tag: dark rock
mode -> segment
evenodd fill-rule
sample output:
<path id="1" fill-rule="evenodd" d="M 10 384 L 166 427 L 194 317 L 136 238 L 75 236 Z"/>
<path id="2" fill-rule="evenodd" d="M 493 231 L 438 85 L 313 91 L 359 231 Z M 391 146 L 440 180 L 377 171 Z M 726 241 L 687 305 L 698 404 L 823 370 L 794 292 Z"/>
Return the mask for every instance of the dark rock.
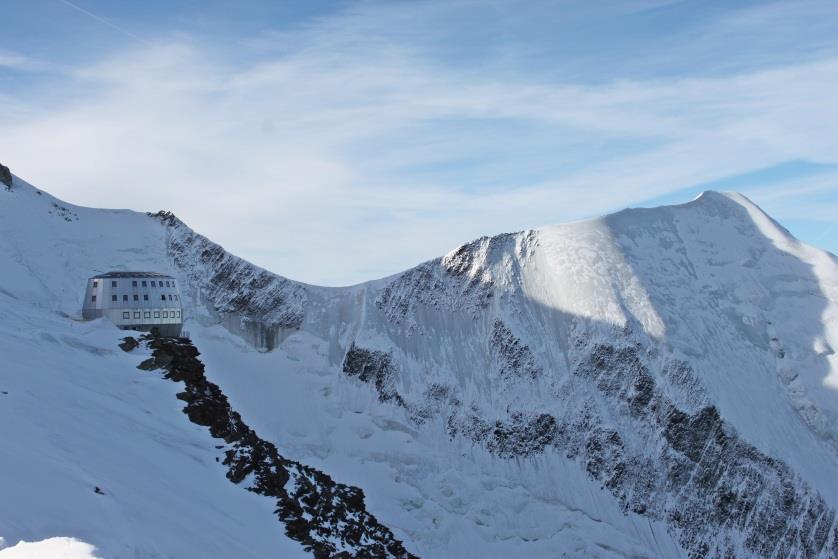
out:
<path id="1" fill-rule="evenodd" d="M 396 371 L 389 354 L 381 351 L 369 350 L 358 347 L 353 343 L 345 357 L 342 370 L 347 376 L 356 377 L 363 382 L 373 384 L 381 402 L 392 401 L 401 406 L 405 405 L 404 401 L 395 388 Z"/>
<path id="2" fill-rule="evenodd" d="M 142 339 L 153 352 L 153 357 L 141 363 L 140 368 L 165 370 L 164 378 L 185 384 L 185 389 L 176 396 L 187 404 L 183 411 L 193 423 L 208 427 L 213 437 L 223 439 L 230 447 L 224 453 L 222 462 L 227 468 L 227 478 L 236 484 L 247 482 L 249 491 L 276 499 L 277 506 L 275 512 L 285 526 L 286 534 L 318 558 L 390 558 L 409 559 L 414 557 L 393 534 L 365 509 L 363 490 L 336 482 L 325 473 L 280 455 L 275 445 L 260 438 L 231 407 L 226 397 L 218 386 L 206 379 L 203 363 L 198 358 L 199 353 L 189 340 L 146 336 Z"/>
<path id="3" fill-rule="evenodd" d="M 6 186 L 8 190 L 11 190 L 13 183 L 13 178 L 9 168 L 5 166 L 0 163 L 0 181 Z"/>
<path id="4" fill-rule="evenodd" d="M 461 435 L 486 446 L 489 451 L 503 458 L 522 457 L 543 452 L 545 448 L 553 443 L 557 435 L 557 421 L 551 414 L 537 413 L 512 412 L 507 420 L 486 421 L 473 411 L 463 416 L 452 414 L 447 421 L 447 429 L 450 437 Z"/>
<path id="5" fill-rule="evenodd" d="M 124 340 L 119 344 L 118 344 L 121 349 L 126 352 L 129 352 L 139 346 L 139 342 L 133 337 L 129 336 L 122 339 Z"/>
<path id="6" fill-rule="evenodd" d="M 656 387 L 654 378 L 643 361 L 639 346 L 596 344 L 574 370 L 578 378 L 589 382 L 604 396 L 597 405 L 586 408 L 592 415 L 583 422 L 575 420 L 557 427 L 556 446 L 568 448 L 568 456 L 580 456 L 589 475 L 603 484 L 629 510 L 668 522 L 689 557 L 781 557 L 794 558 L 838 557 L 836 550 L 829 547 L 836 531 L 835 514 L 815 491 L 795 475 L 785 464 L 768 456 L 741 439 L 722 418 L 716 406 L 704 405 L 692 413 L 679 408 Z M 682 361 L 661 374 L 690 382 L 693 376 Z M 640 441 L 629 445 L 619 433 L 627 424 L 643 431 L 631 433 L 625 440 Z M 586 443 L 580 448 L 575 441 L 583 437 Z"/>
<path id="7" fill-rule="evenodd" d="M 491 335 L 489 342 L 490 351 L 498 365 L 499 373 L 501 377 L 507 380 L 514 378 L 534 379 L 541 375 L 542 371 L 529 347 L 513 334 L 511 330 L 500 320 L 494 320 Z"/>

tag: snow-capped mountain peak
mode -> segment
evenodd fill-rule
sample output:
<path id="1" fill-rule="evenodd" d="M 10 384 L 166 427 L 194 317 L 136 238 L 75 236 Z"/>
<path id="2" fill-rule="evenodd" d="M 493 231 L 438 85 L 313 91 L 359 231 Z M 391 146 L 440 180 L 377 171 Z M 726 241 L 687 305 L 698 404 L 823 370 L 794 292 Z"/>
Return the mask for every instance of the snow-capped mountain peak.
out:
<path id="1" fill-rule="evenodd" d="M 0 254 L 5 280 L 0 293 L 0 344 L 10 366 L 0 376 L 0 387 L 10 386 L 0 420 L 14 427 L 2 459 L 19 473 L 0 487 L 20 507 L 13 521 L 0 526 L 7 541 L 75 536 L 115 557 L 143 554 L 183 556 L 180 543 L 191 528 L 149 520 L 160 510 L 130 488 L 145 484 L 162 504 L 173 494 L 212 503 L 197 521 L 235 542 L 224 549 L 240 557 L 304 552 L 301 536 L 269 512 L 272 505 L 228 482 L 213 439 L 189 423 L 167 385 L 134 369 L 142 356 L 114 349 L 124 333 L 103 322 L 79 321 L 85 279 L 100 271 L 140 269 L 170 273 L 181 283 L 188 329 L 207 374 L 247 425 L 286 460 L 364 492 L 363 513 L 382 525 L 377 537 L 403 542 L 406 553 L 427 557 L 583 556 L 588 557 L 838 557 L 838 485 L 838 360 L 838 259 L 799 242 L 748 199 L 736 193 L 706 192 L 687 204 L 621 211 L 601 218 L 479 239 L 394 276 L 346 288 L 324 288 L 295 282 L 239 259 L 168 213 L 147 214 L 71 206 L 15 179 L 15 189 L 0 192 Z M 105 452 L 115 441 L 96 429 L 104 418 L 138 455 L 154 451 L 157 467 L 131 467 L 128 459 Z M 82 426 L 83 438 L 51 421 L 15 423 L 13 417 L 37 418 L 42 402 Z M 337 532 L 317 544 L 350 553 L 358 545 Z M 26 469 L 35 456 L 16 457 L 10 448 L 37 447 L 42 463 L 64 465 Z M 73 518 L 49 510 L 48 497 L 62 491 L 62 507 L 83 511 Z M 201 472 L 202 493 L 188 477 L 191 468 Z M 161 484 L 168 463 L 179 469 L 170 482 Z M 17 487 L 45 487 L 28 499 Z M 220 519 L 259 517 L 246 525 Z M 142 518 L 127 515 L 129 501 Z"/>

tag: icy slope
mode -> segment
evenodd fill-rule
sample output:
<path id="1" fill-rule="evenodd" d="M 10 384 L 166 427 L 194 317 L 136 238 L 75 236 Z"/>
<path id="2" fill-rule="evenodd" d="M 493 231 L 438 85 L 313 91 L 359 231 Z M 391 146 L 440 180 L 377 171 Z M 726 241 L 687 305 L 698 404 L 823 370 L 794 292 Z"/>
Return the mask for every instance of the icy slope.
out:
<path id="1" fill-rule="evenodd" d="M 85 277 L 107 269 L 151 269 L 176 275 L 186 287 L 190 331 L 210 378 L 222 388 L 245 421 L 284 453 L 364 490 L 369 511 L 396 533 L 410 551 L 426 557 L 617 557 L 738 556 L 837 557 L 838 455 L 835 346 L 838 342 L 838 265 L 834 256 L 800 244 L 741 196 L 707 193 L 687 205 L 623 212 L 596 220 L 477 240 L 396 276 L 340 290 L 306 286 L 267 272 L 231 255 L 169 214 L 147 215 L 72 207 L 20 183 L 13 193 L 0 192 L 0 258 L 9 275 L 0 295 L 21 313 L 37 315 L 52 337 L 68 328 L 93 328 L 105 336 L 108 325 L 76 324 Z M 79 531 L 85 518 L 31 533 L 4 528 L 8 510 L 0 509 L 0 532 L 9 542 L 59 535 L 75 536 L 102 549 L 100 541 Z M 106 354 L 96 358 L 128 376 L 137 374 L 123 356 Z M 154 405 L 172 405 L 172 421 L 183 421 L 173 397 Z M 21 318 L 1 318 L 10 333 Z M 159 552 L 170 557 L 178 542 L 169 542 Z M 68 463 L 90 468 L 88 458 L 76 457 Z M 34 512 L 31 526 L 43 526 Z M 38 368 L 31 360 L 21 370 Z"/>
<path id="2" fill-rule="evenodd" d="M 172 258 L 202 280 L 201 292 L 236 294 L 238 308 L 215 305 L 226 318 L 274 337 L 248 338 L 264 349 L 280 346 L 269 367 L 283 373 L 303 369 L 334 377 L 336 364 L 345 377 L 369 383 L 382 403 L 402 409 L 398 430 L 471 441 L 501 460 L 545 458 L 547 471 L 563 471 L 569 461 L 612 496 L 617 507 L 663 523 L 686 550 L 700 554 L 835 556 L 836 390 L 836 259 L 831 255 L 799 244 L 748 200 L 736 195 L 707 193 L 687 205 L 647 210 L 629 210 L 602 219 L 480 240 L 390 279 L 343 290 L 322 290 L 256 272 L 174 220 L 168 220 Z M 509 531 L 530 541 L 549 541 L 551 523 L 521 522 Z M 235 263 L 235 280 L 194 271 L 215 269 L 199 263 L 208 254 L 224 255 L 225 269 Z M 264 310 L 246 306 L 279 289 L 286 294 L 268 307 L 293 321 L 264 320 Z M 473 524 L 499 526 L 491 491 L 489 507 L 453 509 L 449 513 L 492 511 Z M 421 540 L 446 541 L 433 527 L 425 526 L 410 535 Z M 298 364 L 282 362 L 302 345 L 313 347 Z M 265 403 L 244 408 L 264 408 L 266 424 L 284 412 Z M 433 501 L 470 502 L 454 488 L 452 495 L 434 495 Z M 539 488 L 520 500 L 529 507 L 547 494 Z M 563 505 L 593 511 L 591 503 L 578 505 L 563 488 Z M 302 425 L 303 438 L 324 435 Z M 406 477 L 398 464 L 389 464 L 403 484 Z M 329 437 L 320 447 L 333 448 L 340 443 Z M 247 281 L 271 287 L 249 291 Z M 521 484 L 531 490 L 539 486 L 530 478 Z M 338 399 L 338 411 L 352 403 Z M 376 479 L 358 482 L 374 488 Z M 363 406 L 366 414 L 379 406 Z"/>

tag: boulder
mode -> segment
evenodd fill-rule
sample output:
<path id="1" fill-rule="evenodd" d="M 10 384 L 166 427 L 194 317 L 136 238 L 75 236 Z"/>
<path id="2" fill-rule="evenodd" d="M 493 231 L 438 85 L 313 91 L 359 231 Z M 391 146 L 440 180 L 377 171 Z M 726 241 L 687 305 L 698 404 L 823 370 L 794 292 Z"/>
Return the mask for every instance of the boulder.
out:
<path id="1" fill-rule="evenodd" d="M 7 189 L 11 189 L 13 184 L 12 175 L 9 168 L 5 166 L 0 163 L 0 182 L 6 185 Z"/>

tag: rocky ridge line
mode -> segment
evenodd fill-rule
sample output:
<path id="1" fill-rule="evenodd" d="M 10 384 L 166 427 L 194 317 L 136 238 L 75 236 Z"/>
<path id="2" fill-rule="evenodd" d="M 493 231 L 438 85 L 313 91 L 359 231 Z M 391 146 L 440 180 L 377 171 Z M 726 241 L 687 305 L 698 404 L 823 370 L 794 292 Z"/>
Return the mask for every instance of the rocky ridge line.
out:
<path id="1" fill-rule="evenodd" d="M 299 542 L 318 559 L 381 558 L 416 559 L 392 533 L 365 509 L 363 490 L 359 488 L 337 483 L 325 473 L 280 455 L 275 445 L 259 437 L 230 406 L 227 398 L 218 386 L 206 379 L 204 365 L 198 358 L 199 353 L 189 340 L 143 336 L 138 340 L 128 336 L 119 346 L 125 351 L 130 351 L 142 344 L 153 351 L 152 355 L 137 367 L 149 371 L 163 369 L 165 379 L 185 383 L 185 390 L 176 396 L 186 403 L 183 411 L 193 423 L 208 427 L 213 437 L 223 439 L 227 446 L 222 463 L 228 468 L 226 475 L 234 484 L 245 484 L 249 491 L 276 499 L 277 505 L 275 512 L 284 526 L 288 537 Z"/>
<path id="2" fill-rule="evenodd" d="M 224 320 L 226 325 L 250 341 L 258 350 L 269 351 L 277 346 L 282 332 L 296 330 L 301 327 L 305 315 L 306 289 L 303 285 L 274 274 L 229 253 L 224 248 L 192 230 L 171 212 L 162 211 L 155 213 L 148 213 L 149 217 L 158 220 L 167 228 L 168 236 L 167 250 L 175 265 L 184 272 L 191 287 L 196 290 L 195 298 L 206 303 Z"/>

